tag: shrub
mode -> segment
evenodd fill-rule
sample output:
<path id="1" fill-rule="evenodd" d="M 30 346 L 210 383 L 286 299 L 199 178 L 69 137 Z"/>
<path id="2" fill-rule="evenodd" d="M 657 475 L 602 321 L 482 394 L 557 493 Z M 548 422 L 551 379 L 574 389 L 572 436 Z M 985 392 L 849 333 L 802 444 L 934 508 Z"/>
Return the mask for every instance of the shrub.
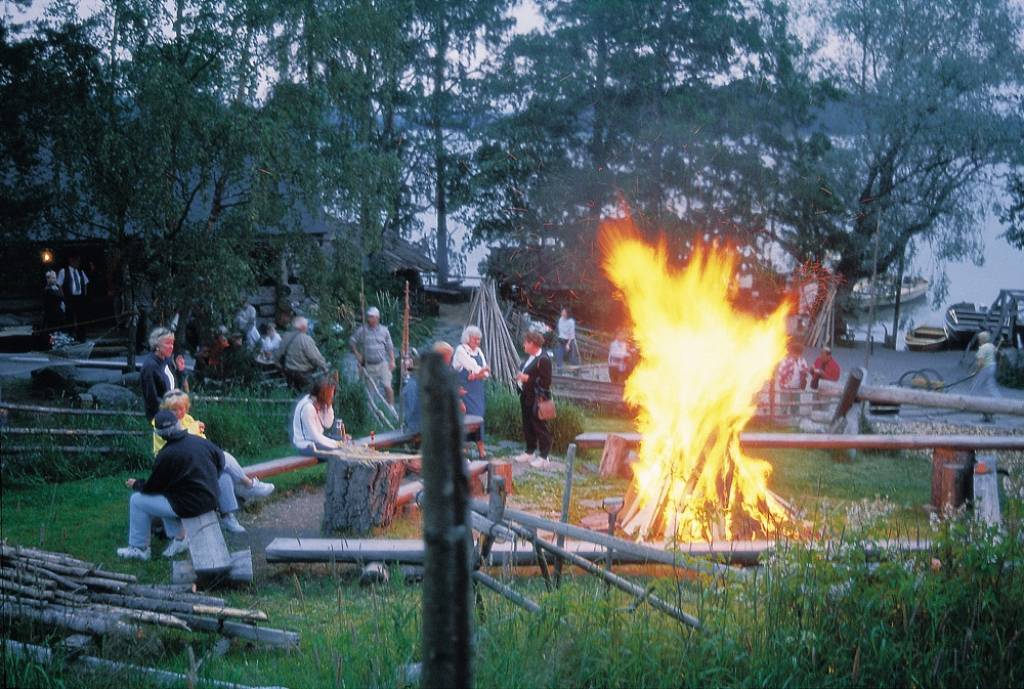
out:
<path id="1" fill-rule="evenodd" d="M 1004 350 L 999 355 L 997 359 L 997 380 L 1000 384 L 1011 388 L 1024 389 L 1024 357 L 1019 350 L 1010 351 Z"/>
<path id="2" fill-rule="evenodd" d="M 522 440 L 522 420 L 518 396 L 499 384 L 489 384 L 487 388 L 486 431 L 490 435 L 512 440 Z M 585 415 L 579 406 L 563 400 L 557 400 L 558 417 L 548 422 L 553 438 L 552 450 L 557 453 L 563 453 L 575 437 L 583 431 Z"/>

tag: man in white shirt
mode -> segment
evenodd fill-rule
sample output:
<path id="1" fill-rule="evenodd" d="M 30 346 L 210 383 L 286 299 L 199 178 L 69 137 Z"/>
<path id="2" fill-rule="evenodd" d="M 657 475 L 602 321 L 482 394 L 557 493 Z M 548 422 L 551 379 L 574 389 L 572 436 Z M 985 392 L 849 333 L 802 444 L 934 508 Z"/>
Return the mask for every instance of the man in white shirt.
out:
<path id="1" fill-rule="evenodd" d="M 67 322 L 72 325 L 75 337 L 80 340 L 84 340 L 84 328 L 79 324 L 80 320 L 84 320 L 83 309 L 84 302 L 90 280 L 86 274 L 80 267 L 80 256 L 71 254 L 68 258 L 66 267 L 57 272 L 57 284 L 61 287 L 65 300 Z"/>

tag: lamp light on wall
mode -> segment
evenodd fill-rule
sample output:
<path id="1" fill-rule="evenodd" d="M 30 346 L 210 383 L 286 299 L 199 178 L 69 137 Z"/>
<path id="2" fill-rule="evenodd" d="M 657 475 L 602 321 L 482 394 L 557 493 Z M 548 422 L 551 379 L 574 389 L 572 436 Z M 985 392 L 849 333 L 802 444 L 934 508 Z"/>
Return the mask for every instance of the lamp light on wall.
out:
<path id="1" fill-rule="evenodd" d="M 48 265 L 53 263 L 54 257 L 53 252 L 48 249 L 43 249 L 41 253 L 41 260 L 44 265 Z"/>

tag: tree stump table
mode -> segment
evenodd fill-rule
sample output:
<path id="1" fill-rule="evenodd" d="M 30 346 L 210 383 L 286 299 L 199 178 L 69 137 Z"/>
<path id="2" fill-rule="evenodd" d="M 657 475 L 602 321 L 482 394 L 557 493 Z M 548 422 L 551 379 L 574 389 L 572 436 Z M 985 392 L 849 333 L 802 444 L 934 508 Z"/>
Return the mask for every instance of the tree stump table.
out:
<path id="1" fill-rule="evenodd" d="M 323 531 L 327 533 L 342 531 L 356 535 L 366 535 L 373 526 L 384 527 L 389 526 L 395 518 L 398 506 L 396 500 L 401 482 L 406 472 L 406 462 L 419 459 L 419 455 L 396 455 L 377 452 L 364 448 L 343 448 L 329 457 L 326 477 Z"/>

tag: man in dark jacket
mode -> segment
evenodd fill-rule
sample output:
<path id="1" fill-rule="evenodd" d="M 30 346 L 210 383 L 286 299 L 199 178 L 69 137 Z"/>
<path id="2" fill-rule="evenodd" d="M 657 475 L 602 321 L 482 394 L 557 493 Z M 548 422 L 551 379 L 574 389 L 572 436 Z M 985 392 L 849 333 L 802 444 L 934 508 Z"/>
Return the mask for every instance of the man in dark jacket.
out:
<path id="1" fill-rule="evenodd" d="M 172 359 L 175 341 L 174 332 L 162 327 L 154 329 L 150 336 L 149 341 L 152 351 L 144 360 L 140 374 L 140 381 L 147 419 L 151 421 L 158 412 L 163 395 L 172 389 L 183 388 L 181 379 L 185 368 L 184 358 L 180 355 Z"/>
<path id="2" fill-rule="evenodd" d="M 150 558 L 150 525 L 153 518 L 162 518 L 167 536 L 174 539 L 163 555 L 170 558 L 188 548 L 180 519 L 194 517 L 217 509 L 225 494 L 234 494 L 230 476 L 224 473 L 224 453 L 217 446 L 203 438 L 187 433 L 173 412 L 163 410 L 156 414 L 154 421 L 155 430 L 167 443 L 158 454 L 150 476 L 146 479 L 128 479 L 125 484 L 134 491 L 130 499 L 129 522 L 129 546 L 116 551 L 121 558 L 146 560 Z"/>
<path id="3" fill-rule="evenodd" d="M 526 446 L 525 452 L 515 459 L 521 462 L 530 462 L 535 468 L 546 468 L 549 464 L 548 457 L 552 442 L 552 436 L 546 420 L 539 419 L 537 412 L 537 401 L 549 399 L 552 376 L 552 366 L 551 359 L 543 349 L 543 336 L 534 331 L 528 331 L 524 337 L 523 348 L 528 356 L 516 378 L 520 388 L 520 401 L 524 438 Z M 539 455 L 534 457 L 535 452 Z"/>

